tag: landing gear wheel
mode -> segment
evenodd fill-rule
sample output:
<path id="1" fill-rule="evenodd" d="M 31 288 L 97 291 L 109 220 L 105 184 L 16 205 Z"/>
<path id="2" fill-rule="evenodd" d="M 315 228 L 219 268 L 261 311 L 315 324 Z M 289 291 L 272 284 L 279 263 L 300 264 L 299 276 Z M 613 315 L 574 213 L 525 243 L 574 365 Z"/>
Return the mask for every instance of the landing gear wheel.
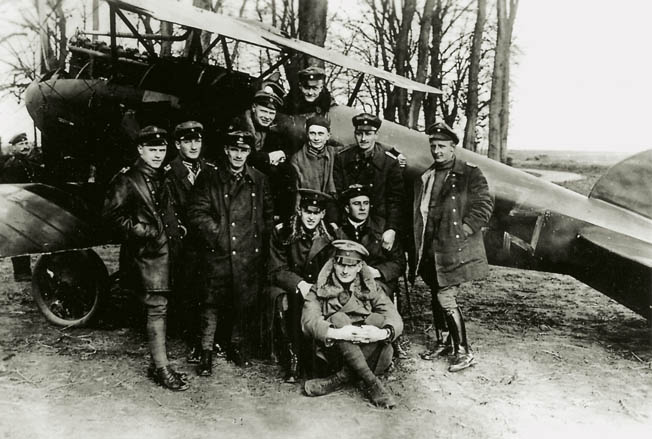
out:
<path id="1" fill-rule="evenodd" d="M 40 256 L 35 265 L 32 278 L 32 294 L 37 306 L 48 321 L 56 325 L 69 327 L 84 326 L 91 320 L 98 310 L 101 299 L 109 289 L 109 278 L 107 270 L 100 257 L 93 250 L 80 250 L 44 255 Z"/>

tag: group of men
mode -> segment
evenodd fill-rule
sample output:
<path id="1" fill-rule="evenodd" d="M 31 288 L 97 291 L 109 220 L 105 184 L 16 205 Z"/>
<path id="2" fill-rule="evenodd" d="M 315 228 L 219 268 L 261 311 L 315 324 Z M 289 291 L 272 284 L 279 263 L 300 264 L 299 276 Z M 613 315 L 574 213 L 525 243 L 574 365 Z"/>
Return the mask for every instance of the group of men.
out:
<path id="1" fill-rule="evenodd" d="M 177 392 L 188 388 L 187 376 L 173 369 L 168 362 L 165 337 L 168 305 L 174 296 L 183 296 L 193 311 L 196 326 L 190 338 L 199 376 L 211 376 L 216 346 L 224 347 L 226 359 L 244 368 L 251 358 L 266 353 L 279 356 L 285 368 L 285 381 L 296 382 L 303 374 L 306 395 L 321 396 L 359 378 L 366 383 L 371 401 L 382 408 L 395 406 L 394 398 L 378 377 L 387 371 L 404 324 L 392 299 L 405 268 L 405 231 L 413 228 L 417 270 L 432 289 L 434 317 L 438 336 L 435 348 L 421 356 L 427 360 L 451 353 L 450 371 L 462 370 L 474 363 L 457 297 L 460 284 L 483 276 L 488 268 L 481 233 L 491 214 L 492 204 L 486 180 L 477 166 L 455 158 L 456 133 L 442 121 L 427 128 L 434 163 L 415 183 L 412 227 L 405 218 L 404 155 L 377 141 L 381 119 L 362 112 L 352 120 L 356 143 L 336 150 L 328 143 L 331 127 L 323 103 L 323 71 L 311 67 L 300 73 L 299 99 L 290 92 L 289 103 L 271 86 L 256 92 L 251 106 L 222 137 L 223 160 L 208 164 L 202 157 L 203 125 L 193 120 L 176 125 L 172 134 L 178 155 L 165 166 L 169 133 L 157 126 L 144 127 L 137 137 L 138 162 L 114 176 L 104 204 L 103 217 L 122 242 L 120 258 L 121 278 L 130 281 L 147 310 L 147 331 L 152 363 L 148 373 L 161 385 Z M 292 142 L 273 130 L 277 110 L 309 112 L 305 127 L 306 141 L 299 150 L 285 147 Z M 447 327 L 450 339 L 442 339 Z"/>

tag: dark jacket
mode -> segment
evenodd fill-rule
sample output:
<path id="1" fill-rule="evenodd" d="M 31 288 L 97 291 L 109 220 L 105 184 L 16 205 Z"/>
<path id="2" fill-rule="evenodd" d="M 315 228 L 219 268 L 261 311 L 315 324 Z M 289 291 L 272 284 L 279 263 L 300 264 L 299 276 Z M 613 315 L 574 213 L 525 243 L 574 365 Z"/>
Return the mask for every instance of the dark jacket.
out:
<path id="1" fill-rule="evenodd" d="M 160 292 L 171 291 L 173 284 L 173 264 L 185 232 L 173 207 L 170 195 L 162 181 L 162 173 L 139 160 L 133 167 L 124 169 L 112 179 L 103 207 L 103 219 L 117 235 L 122 243 L 120 255 L 120 266 L 121 278 L 142 292 Z"/>
<path id="2" fill-rule="evenodd" d="M 386 283 L 392 289 L 397 287 L 399 277 L 404 274 L 406 265 L 405 254 L 399 239 L 395 239 L 393 248 L 387 252 L 382 246 L 382 235 L 385 230 L 385 219 L 375 216 L 370 216 L 364 224 L 357 230 L 354 227 L 347 219 L 344 220 L 339 230 L 340 237 L 361 243 L 369 252 L 369 256 L 366 259 L 366 264 L 380 271 L 382 277 L 380 280 Z"/>
<path id="3" fill-rule="evenodd" d="M 191 191 L 193 187 L 193 183 L 188 178 L 190 172 L 187 167 L 183 164 L 181 157 L 177 156 L 164 168 L 165 174 L 165 182 L 172 197 L 172 199 L 184 223 L 187 223 L 186 218 L 186 211 L 190 196 Z M 199 159 L 199 164 L 200 174 L 205 171 L 208 165 L 204 159 Z"/>
<path id="4" fill-rule="evenodd" d="M 401 208 L 404 195 L 404 189 L 403 174 L 396 158 L 392 155 L 385 153 L 391 149 L 377 142 L 370 160 L 362 159 L 362 152 L 357 145 L 352 145 L 338 152 L 335 158 L 333 173 L 336 189 L 339 194 L 353 184 L 373 185 L 371 202 L 376 215 L 384 218 L 386 222 L 385 227 L 397 231 L 401 231 L 402 219 Z"/>
<path id="5" fill-rule="evenodd" d="M 439 286 L 454 285 L 484 277 L 489 272 L 483 239 L 482 229 L 489 221 L 494 206 L 487 182 L 481 170 L 474 164 L 457 159 L 454 164 L 442 188 L 436 204 L 435 211 L 430 213 L 434 218 L 434 237 L 431 243 L 424 242 L 424 237 L 431 194 L 427 183 L 435 171 L 434 166 L 425 171 L 423 175 L 415 180 L 413 214 L 416 270 L 435 270 Z M 463 224 L 467 224 L 475 232 L 467 237 L 463 230 Z M 434 267 L 419 266 L 426 260 L 434 260 Z M 430 248 L 434 253 L 427 258 L 423 252 Z"/>
<path id="6" fill-rule="evenodd" d="M 202 268 L 206 288 L 205 303 L 216 303 L 221 295 L 233 295 L 242 305 L 247 306 L 254 303 L 265 275 L 264 266 L 269 235 L 272 225 L 273 206 L 266 177 L 260 172 L 246 165 L 239 190 L 229 193 L 231 174 L 226 168 L 209 168 L 198 176 L 188 207 L 189 223 L 201 241 L 203 255 L 202 260 Z"/>
<path id="7" fill-rule="evenodd" d="M 339 294 L 344 290 L 333 270 L 333 259 L 331 258 L 320 271 L 317 282 L 310 291 L 305 300 L 303 310 L 301 322 L 304 334 L 325 343 L 328 328 L 331 327 L 330 318 L 336 313 L 341 312 L 346 314 L 353 324 L 363 324 L 372 313 L 382 318 L 383 322 L 376 326 L 383 327 L 391 326 L 395 340 L 403 331 L 403 322 L 395 306 L 385 294 L 378 289 L 366 265 L 362 269 L 350 287 L 351 295 L 350 299 L 343 306 L 339 300 Z"/>
<path id="8" fill-rule="evenodd" d="M 183 224 L 189 224 L 187 213 L 188 204 L 190 199 L 190 195 L 194 185 L 189 179 L 190 171 L 183 163 L 180 156 L 176 156 L 164 169 L 165 173 L 164 181 L 173 201 L 175 210 L 178 214 Z M 177 285 L 184 289 L 193 288 L 198 282 L 197 276 L 199 267 L 199 254 L 200 240 L 191 228 L 183 241 L 180 260 L 178 266 L 179 272 L 183 277 L 181 277 L 183 285 Z M 199 159 L 199 176 L 210 166 L 204 159 Z"/>
<path id="9" fill-rule="evenodd" d="M 319 114 L 323 115 L 327 114 L 332 106 L 336 105 L 335 101 L 326 87 L 323 88 L 322 91 L 315 101 L 311 102 L 306 101 L 301 91 L 298 87 L 293 87 L 286 97 L 284 106 L 279 112 L 289 115 L 303 115 L 307 118 L 315 114 Z"/>
<path id="10" fill-rule="evenodd" d="M 26 157 L 16 154 L 6 159 L 0 170 L 0 183 L 28 183 L 39 182 L 42 178 L 42 171 L 43 167 L 40 156 L 38 153 L 33 153 Z"/>
<path id="11" fill-rule="evenodd" d="M 281 224 L 275 227 L 270 241 L 269 272 L 271 284 L 279 287 L 288 292 L 294 292 L 299 282 L 303 280 L 309 283 L 315 283 L 319 272 L 323 266 L 334 253 L 334 249 L 330 244 L 335 236 L 335 229 L 322 223 L 318 226 L 319 230 L 314 237 L 306 237 L 301 230 L 301 226 L 294 223 L 292 227 Z M 297 217 L 296 221 L 301 222 Z"/>

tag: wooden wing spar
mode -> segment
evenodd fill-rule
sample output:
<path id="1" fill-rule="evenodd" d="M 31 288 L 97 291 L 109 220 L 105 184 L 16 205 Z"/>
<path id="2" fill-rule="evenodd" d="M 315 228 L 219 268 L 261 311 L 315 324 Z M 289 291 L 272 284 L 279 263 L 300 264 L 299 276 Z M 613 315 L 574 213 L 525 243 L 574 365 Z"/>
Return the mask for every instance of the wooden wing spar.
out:
<path id="1" fill-rule="evenodd" d="M 369 65 L 335 51 L 292 38 L 285 37 L 251 21 L 244 20 L 203 10 L 192 6 L 186 6 L 180 7 L 179 3 L 171 0 L 105 0 L 110 4 L 124 10 L 148 16 L 157 20 L 171 22 L 179 25 L 203 30 L 265 48 L 277 51 L 293 51 L 300 52 L 318 59 L 385 80 L 398 87 L 413 91 L 436 94 L 442 94 L 441 90 L 426 84 L 420 83 Z"/>

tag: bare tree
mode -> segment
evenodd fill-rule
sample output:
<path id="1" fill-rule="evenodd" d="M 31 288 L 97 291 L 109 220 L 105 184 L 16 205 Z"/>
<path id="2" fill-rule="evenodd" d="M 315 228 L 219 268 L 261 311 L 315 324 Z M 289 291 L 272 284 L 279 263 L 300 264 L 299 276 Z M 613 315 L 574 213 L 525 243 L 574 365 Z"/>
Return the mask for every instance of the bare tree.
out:
<path id="1" fill-rule="evenodd" d="M 486 0 L 477 0 L 477 13 L 472 42 L 469 64 L 469 69 L 468 88 L 466 100 L 466 110 L 465 108 L 466 121 L 463 144 L 463 148 L 476 151 L 476 126 L 478 117 L 479 107 L 478 97 L 480 64 L 484 25 L 486 18 Z"/>
<path id="2" fill-rule="evenodd" d="M 415 81 L 425 83 L 428 73 L 429 45 L 430 35 L 433 22 L 432 18 L 435 11 L 435 3 L 441 3 L 437 0 L 426 0 L 420 22 L 420 29 L 418 43 L 418 53 L 416 74 Z M 414 92 L 411 99 L 408 123 L 409 128 L 416 128 L 423 103 L 424 92 Z"/>
<path id="3" fill-rule="evenodd" d="M 497 23 L 496 46 L 492 78 L 491 97 L 489 121 L 489 143 L 488 156 L 495 160 L 505 161 L 506 155 L 506 145 L 509 120 L 509 92 L 510 80 L 509 76 L 510 70 L 509 68 L 513 26 L 518 6 L 518 0 L 509 0 L 509 10 L 507 10 L 506 0 L 497 0 Z"/>
<path id="4" fill-rule="evenodd" d="M 328 4 L 327 0 L 299 0 L 298 5 L 298 37 L 302 40 L 323 47 L 326 41 Z M 291 85 L 296 83 L 298 71 L 311 65 L 324 66 L 324 62 L 304 55 L 296 55 L 285 68 L 286 76 Z M 286 13 L 292 13 L 293 9 L 289 4 L 284 9 Z M 287 21 L 288 16 L 282 21 Z"/>

